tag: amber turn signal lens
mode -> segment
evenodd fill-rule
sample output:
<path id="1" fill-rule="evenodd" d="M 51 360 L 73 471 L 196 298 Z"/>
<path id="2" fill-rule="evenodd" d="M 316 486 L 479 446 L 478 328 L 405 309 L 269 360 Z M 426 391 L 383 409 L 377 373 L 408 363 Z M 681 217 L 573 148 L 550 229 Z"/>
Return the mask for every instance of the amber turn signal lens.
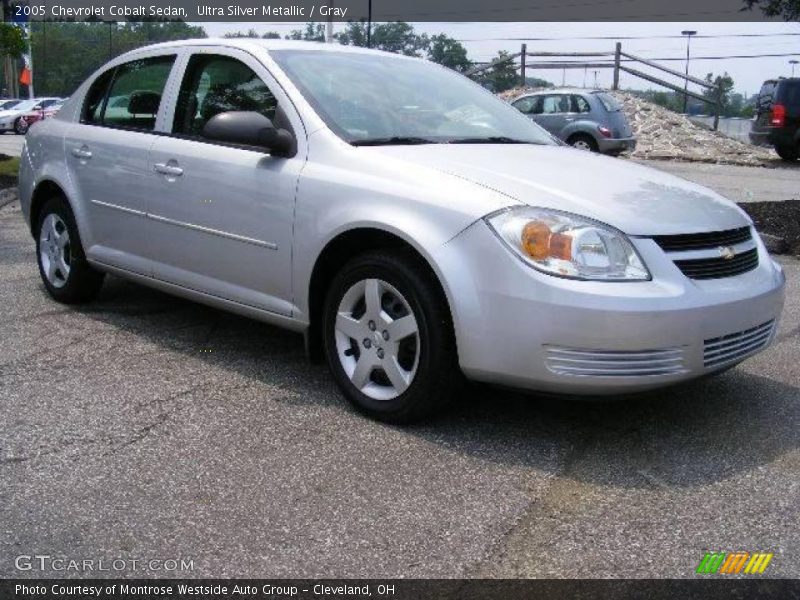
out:
<path id="1" fill-rule="evenodd" d="M 526 254 L 535 260 L 543 260 L 549 258 L 556 258 L 564 260 L 571 260 L 571 252 L 572 240 L 570 236 L 559 233 L 553 233 L 548 225 L 541 221 L 531 221 L 524 226 L 521 236 L 521 245 Z"/>

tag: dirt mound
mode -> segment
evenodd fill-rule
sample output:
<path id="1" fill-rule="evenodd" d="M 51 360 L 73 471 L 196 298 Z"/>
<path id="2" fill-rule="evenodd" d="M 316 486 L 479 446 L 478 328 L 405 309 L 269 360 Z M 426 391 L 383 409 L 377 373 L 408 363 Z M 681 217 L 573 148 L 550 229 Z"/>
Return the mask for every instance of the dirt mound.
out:
<path id="1" fill-rule="evenodd" d="M 680 114 L 671 111 L 626 92 L 611 92 L 620 102 L 637 138 L 637 148 L 630 156 L 634 158 L 671 160 L 752 166 L 775 166 L 776 154 L 770 149 L 753 146 L 697 124 Z M 523 93 L 536 91 L 532 88 L 518 88 L 499 94 L 501 98 L 509 101 Z"/>

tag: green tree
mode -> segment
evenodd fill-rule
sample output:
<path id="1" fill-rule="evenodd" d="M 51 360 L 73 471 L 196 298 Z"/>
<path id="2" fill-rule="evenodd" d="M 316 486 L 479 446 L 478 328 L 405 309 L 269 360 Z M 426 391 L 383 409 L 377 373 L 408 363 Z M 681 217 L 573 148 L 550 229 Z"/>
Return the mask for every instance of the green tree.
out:
<path id="1" fill-rule="evenodd" d="M 156 21 L 152 22 L 128 22 L 120 24 L 100 22 L 31 22 L 31 50 L 33 57 L 33 70 L 34 84 L 37 94 L 66 96 L 71 94 L 91 73 L 115 56 L 136 48 L 154 43 L 172 40 L 207 37 L 204 28 L 181 22 Z"/>
<path id="2" fill-rule="evenodd" d="M 294 30 L 287 35 L 285 39 L 292 40 L 298 40 L 324 42 L 325 40 L 325 25 L 313 22 L 308 22 L 306 25 L 304 30 Z"/>
<path id="3" fill-rule="evenodd" d="M 546 80 L 539 78 L 526 76 L 525 81 L 525 86 L 533 88 L 551 88 L 555 87 L 554 84 Z"/>
<path id="4" fill-rule="evenodd" d="M 772 17 L 778 16 L 787 21 L 796 21 L 800 20 L 800 0 L 744 0 L 745 10 L 751 10 L 755 7 L 759 7 L 765 16 Z"/>
<path id="5" fill-rule="evenodd" d="M 516 64 L 507 51 L 499 51 L 497 55 L 491 62 L 498 63 L 492 68 L 478 75 L 478 81 L 496 93 L 507 90 L 519 85 L 519 77 Z"/>
<path id="6" fill-rule="evenodd" d="M 703 96 L 716 103 L 718 94 L 723 114 L 726 114 L 731 101 L 731 95 L 734 85 L 734 81 L 728 73 L 724 71 L 724 74 L 715 76 L 713 73 L 708 73 L 705 78 L 707 82 L 716 86 L 712 89 L 703 89 Z"/>
<path id="7" fill-rule="evenodd" d="M 427 51 L 430 41 L 427 35 L 418 35 L 414 30 L 413 26 L 405 22 L 392 22 L 373 24 L 371 38 L 371 48 L 412 56 L 421 56 Z M 341 44 L 367 47 L 367 23 L 363 21 L 351 21 L 346 25 L 345 29 L 334 36 Z"/>
<path id="8" fill-rule="evenodd" d="M 20 58 L 28 49 L 28 44 L 24 33 L 22 29 L 15 25 L 7 23 L 0 23 L 0 54 L 3 56 L 9 56 L 12 58 Z"/>
<path id="9" fill-rule="evenodd" d="M 472 66 L 472 62 L 468 59 L 466 48 L 458 41 L 444 34 L 439 34 L 430 37 L 429 44 L 427 50 L 427 56 L 429 60 L 460 72 L 464 72 Z"/>
<path id="10" fill-rule="evenodd" d="M 229 39 L 246 38 L 273 39 L 281 39 L 281 35 L 278 33 L 273 31 L 269 31 L 261 35 L 251 28 L 246 32 L 236 31 L 238 32 L 229 32 L 224 34 L 224 37 Z"/>

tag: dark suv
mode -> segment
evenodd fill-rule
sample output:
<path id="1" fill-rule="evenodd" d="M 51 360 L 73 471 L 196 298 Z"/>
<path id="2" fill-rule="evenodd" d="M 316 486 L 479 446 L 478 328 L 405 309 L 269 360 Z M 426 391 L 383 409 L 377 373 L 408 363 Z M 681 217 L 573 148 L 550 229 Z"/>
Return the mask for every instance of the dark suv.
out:
<path id="1" fill-rule="evenodd" d="M 781 158 L 787 161 L 797 160 L 800 156 L 800 78 L 778 78 L 780 79 L 764 81 L 756 102 L 756 115 L 750 134 L 751 142 L 758 145 L 773 145 Z"/>

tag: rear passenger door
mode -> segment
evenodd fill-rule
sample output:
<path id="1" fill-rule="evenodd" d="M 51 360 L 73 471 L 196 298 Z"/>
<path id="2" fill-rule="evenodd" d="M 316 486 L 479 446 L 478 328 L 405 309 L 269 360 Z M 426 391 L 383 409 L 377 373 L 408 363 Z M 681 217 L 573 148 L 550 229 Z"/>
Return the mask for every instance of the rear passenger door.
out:
<path id="1" fill-rule="evenodd" d="M 89 230 L 83 234 L 88 257 L 101 263 L 149 275 L 147 224 L 147 203 L 154 181 L 148 170 L 148 154 L 156 138 L 155 131 L 163 97 L 176 59 L 175 54 L 141 58 L 114 66 L 98 76 L 90 87 L 84 102 L 80 122 L 71 126 L 65 139 L 66 160 L 70 176 L 88 213 Z"/>
<path id="2" fill-rule="evenodd" d="M 210 47 L 197 49 L 189 56 L 178 91 L 170 133 L 160 136 L 150 152 L 150 172 L 157 183 L 150 199 L 151 241 L 158 252 L 156 278 L 242 304 L 289 316 L 292 310 L 291 261 L 293 215 L 297 181 L 305 160 L 305 135 L 302 124 L 289 99 L 263 65 L 248 53 L 232 48 Z M 273 120 L 276 126 L 293 131 L 298 144 L 298 152 L 291 158 L 271 156 L 268 150 L 242 147 L 203 138 L 203 127 L 214 115 L 229 111 L 256 111 Z"/>

